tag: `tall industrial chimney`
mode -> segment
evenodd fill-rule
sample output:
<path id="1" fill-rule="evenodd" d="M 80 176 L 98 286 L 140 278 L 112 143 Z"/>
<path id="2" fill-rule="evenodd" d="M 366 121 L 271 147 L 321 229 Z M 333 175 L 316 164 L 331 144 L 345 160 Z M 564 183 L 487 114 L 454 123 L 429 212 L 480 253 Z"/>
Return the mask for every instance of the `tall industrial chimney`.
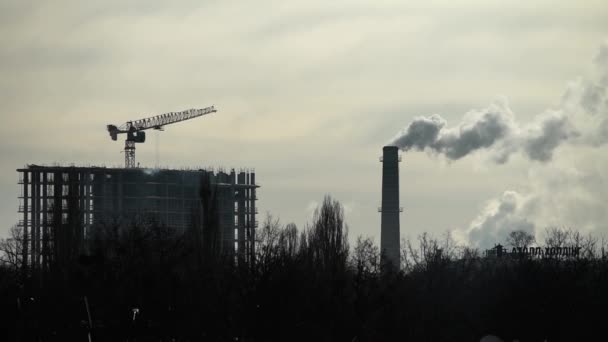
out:
<path id="1" fill-rule="evenodd" d="M 382 206 L 379 210 L 381 211 L 381 250 L 383 259 L 381 263 L 387 267 L 391 267 L 395 270 L 399 270 L 400 266 L 400 215 L 401 209 L 399 205 L 399 165 L 400 159 L 398 153 L 398 147 L 394 146 L 385 146 L 383 149 L 382 166 Z"/>

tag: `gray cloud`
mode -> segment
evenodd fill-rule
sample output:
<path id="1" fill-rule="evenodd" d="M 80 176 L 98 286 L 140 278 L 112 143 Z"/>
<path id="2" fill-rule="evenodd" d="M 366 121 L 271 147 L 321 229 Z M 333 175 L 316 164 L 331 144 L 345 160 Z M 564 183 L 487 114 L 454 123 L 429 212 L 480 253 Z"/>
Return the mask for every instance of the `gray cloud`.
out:
<path id="1" fill-rule="evenodd" d="M 598 147 L 608 142 L 608 41 L 600 46 L 599 50 L 594 59 L 595 65 L 595 72 L 594 79 L 580 79 L 570 82 L 562 97 L 561 106 L 560 111 L 575 125 L 577 130 L 580 131 L 579 139 L 574 140 L 574 142 L 583 145 L 589 145 Z"/>
<path id="2" fill-rule="evenodd" d="M 605 86 L 608 85 L 608 40 L 601 45 L 599 50 L 597 54 L 594 59 L 594 61 L 601 74 L 600 79 L 601 84 Z"/>
<path id="3" fill-rule="evenodd" d="M 606 90 L 604 86 L 592 84 L 587 83 L 584 87 L 580 102 L 582 108 L 590 114 L 597 114 L 604 103 L 601 102 L 605 99 L 605 94 Z"/>

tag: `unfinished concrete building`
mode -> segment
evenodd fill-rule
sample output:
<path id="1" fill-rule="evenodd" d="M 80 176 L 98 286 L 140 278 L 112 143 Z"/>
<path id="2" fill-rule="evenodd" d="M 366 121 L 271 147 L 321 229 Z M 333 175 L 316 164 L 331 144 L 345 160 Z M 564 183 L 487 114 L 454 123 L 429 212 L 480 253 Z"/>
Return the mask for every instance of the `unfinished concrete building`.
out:
<path id="1" fill-rule="evenodd" d="M 47 269 L 53 257 L 69 259 L 84 253 L 87 241 L 100 224 L 127 224 L 138 217 L 152 218 L 158 222 L 182 232 L 201 224 L 204 206 L 205 191 L 212 191 L 221 251 L 225 254 L 233 254 L 244 260 L 252 259 L 255 251 L 256 205 L 256 184 L 255 173 L 243 170 L 236 173 L 234 169 L 227 173 L 223 171 L 121 168 L 40 166 L 29 165 L 25 168 L 18 169 L 21 188 L 19 211 L 21 217 L 19 224 L 23 229 L 25 242 L 23 248 L 24 264 L 34 269 L 38 268 Z"/>

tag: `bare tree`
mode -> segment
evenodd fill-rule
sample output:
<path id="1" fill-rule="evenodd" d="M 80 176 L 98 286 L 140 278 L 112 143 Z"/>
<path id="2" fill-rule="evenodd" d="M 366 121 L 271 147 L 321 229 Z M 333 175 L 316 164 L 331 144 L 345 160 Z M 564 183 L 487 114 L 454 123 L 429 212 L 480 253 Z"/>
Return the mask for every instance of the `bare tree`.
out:
<path id="1" fill-rule="evenodd" d="M 312 226 L 307 233 L 307 242 L 308 252 L 316 264 L 326 267 L 333 268 L 345 267 L 347 262 L 349 249 L 348 240 L 348 228 L 344 218 L 344 210 L 341 204 L 337 200 L 333 200 L 329 195 L 326 195 L 322 204 L 314 213 Z"/>
<path id="2" fill-rule="evenodd" d="M 459 249 L 460 249 L 455 240 L 454 240 L 450 231 L 446 231 L 443 235 L 443 238 L 441 242 L 441 258 L 451 260 L 457 258 L 457 253 Z"/>
<path id="3" fill-rule="evenodd" d="M 578 256 L 584 258 L 595 258 L 602 255 L 602 249 L 605 243 L 605 242 L 599 240 L 590 233 L 587 236 L 578 231 L 571 228 L 564 228 L 552 227 L 545 230 L 545 245 L 550 248 L 565 247 L 569 246 L 579 248 Z"/>
<path id="4" fill-rule="evenodd" d="M 466 246 L 465 246 L 461 248 L 461 259 L 466 260 L 471 260 L 479 258 L 480 254 L 478 249 Z"/>
<path id="5" fill-rule="evenodd" d="M 590 234 L 584 235 L 578 231 L 572 231 L 570 235 L 570 239 L 569 243 L 575 247 L 579 247 L 580 249 L 579 256 L 585 258 L 594 258 L 600 254 L 598 250 L 598 239 Z"/>
<path id="6" fill-rule="evenodd" d="M 455 257 L 456 247 L 455 243 L 448 232 L 443 241 L 440 241 L 426 232 L 418 236 L 418 245 L 414 246 L 409 238 L 402 240 L 401 252 L 402 256 L 402 269 L 407 272 L 417 269 L 425 269 L 436 261 L 449 259 Z"/>
<path id="7" fill-rule="evenodd" d="M 256 234 L 256 259 L 259 265 L 263 267 L 271 262 L 275 258 L 276 258 L 279 252 L 279 242 L 281 235 L 281 227 L 279 218 L 274 218 L 271 213 L 267 212 L 266 217 L 261 228 Z"/>
<path id="8" fill-rule="evenodd" d="M 545 247 L 562 247 L 566 245 L 571 239 L 572 231 L 571 229 L 554 227 L 550 227 L 545 230 Z"/>
<path id="9" fill-rule="evenodd" d="M 22 259 L 23 231 L 21 227 L 14 225 L 10 230 L 10 235 L 8 238 L 0 239 L 0 264 L 7 266 L 15 270 L 19 269 L 21 265 Z"/>
<path id="10" fill-rule="evenodd" d="M 374 274 L 379 272 L 380 262 L 380 255 L 379 248 L 370 237 L 364 238 L 358 235 L 351 259 L 351 265 L 359 275 L 370 274 Z"/>
<path id="11" fill-rule="evenodd" d="M 295 257 L 298 250 L 298 233 L 297 226 L 293 223 L 289 223 L 280 231 L 279 238 L 279 244 L 281 253 L 285 256 L 291 257 Z"/>
<path id="12" fill-rule="evenodd" d="M 516 230 L 511 232 L 510 232 L 506 240 L 506 244 L 516 248 L 523 248 L 527 247 L 531 245 L 536 241 L 534 235 L 522 230 Z"/>

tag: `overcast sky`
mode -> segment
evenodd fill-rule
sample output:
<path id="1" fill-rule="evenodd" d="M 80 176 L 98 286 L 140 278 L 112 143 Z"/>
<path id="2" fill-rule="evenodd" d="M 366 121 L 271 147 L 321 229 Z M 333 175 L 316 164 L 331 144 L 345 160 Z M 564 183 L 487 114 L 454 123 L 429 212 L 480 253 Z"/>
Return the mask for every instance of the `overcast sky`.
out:
<path id="1" fill-rule="evenodd" d="M 470 110 L 482 111 L 499 98 L 523 127 L 551 109 L 562 108 L 568 87 L 592 84 L 599 86 L 599 99 L 606 100 L 601 71 L 602 45 L 608 37 L 608 3 L 604 1 L 526 1 L 506 5 L 504 1 L 171 1 L 0 1 L 0 142 L 2 171 L 0 175 L 0 236 L 16 221 L 19 191 L 17 169 L 27 164 L 69 163 L 113 166 L 123 165 L 122 141 L 111 142 L 104 125 L 195 107 L 216 106 L 219 113 L 167 127 L 164 133 L 149 132 L 147 142 L 136 147 L 140 164 L 153 167 L 158 154 L 161 166 L 256 168 L 261 215 L 267 211 L 301 228 L 327 192 L 344 203 L 351 236 L 368 235 L 379 241 L 381 166 L 378 160 L 383 146 L 417 117 L 439 114 L 454 128 Z M 437 235 L 451 229 L 460 240 L 479 245 L 500 239 L 512 226 L 539 232 L 551 224 L 608 234 L 608 175 L 608 147 L 601 142 L 585 143 L 580 139 L 556 147 L 550 160 L 539 162 L 516 151 L 505 163 L 494 163 L 491 151 L 482 148 L 455 161 L 430 151 L 404 151 L 401 166 L 402 236 L 414 237 L 425 230 Z M 590 116 L 595 120 L 608 117 L 606 101 Z M 581 136 L 596 134 L 575 125 Z"/>

